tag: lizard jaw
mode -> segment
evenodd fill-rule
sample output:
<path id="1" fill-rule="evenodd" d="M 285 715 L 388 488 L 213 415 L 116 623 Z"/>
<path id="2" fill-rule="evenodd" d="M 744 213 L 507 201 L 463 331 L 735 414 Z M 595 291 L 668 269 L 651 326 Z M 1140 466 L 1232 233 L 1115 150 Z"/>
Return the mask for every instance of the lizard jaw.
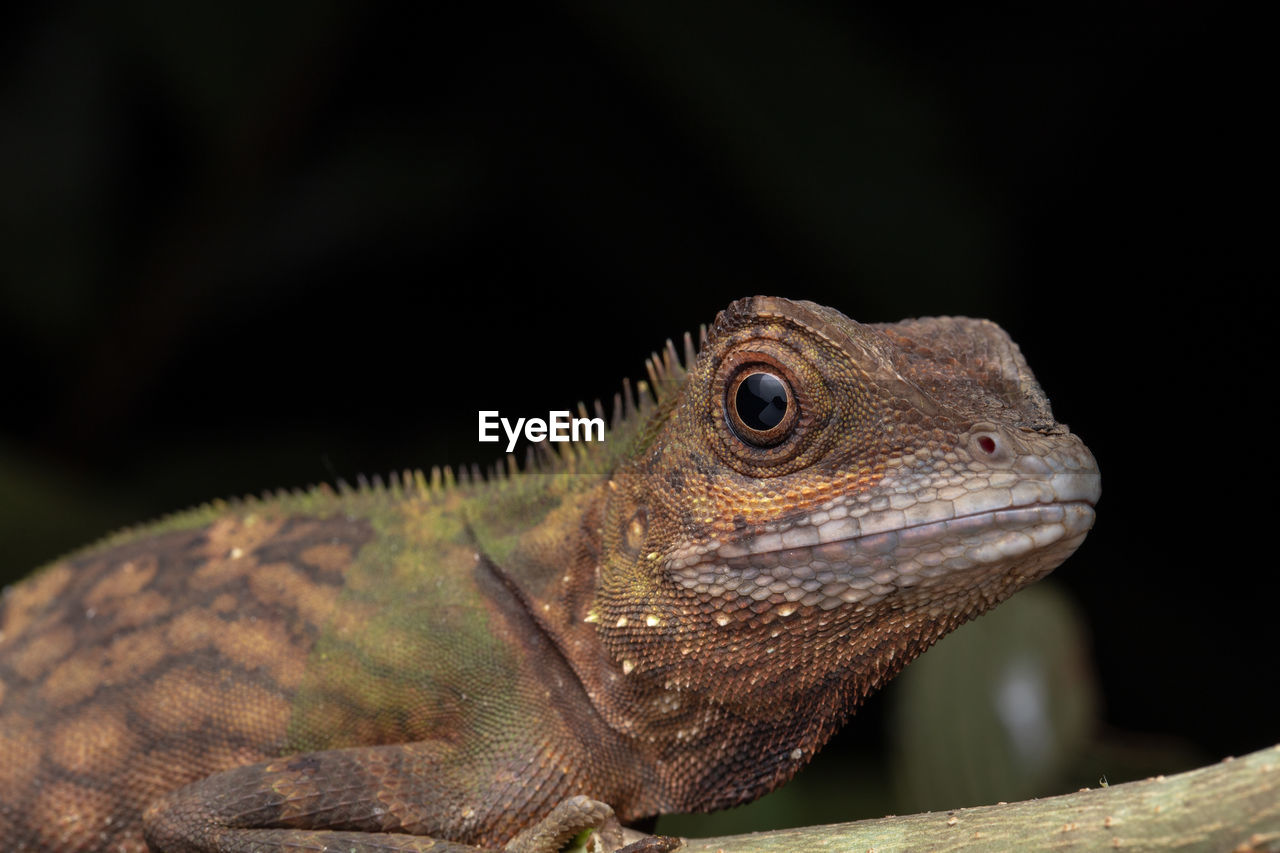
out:
<path id="1" fill-rule="evenodd" d="M 667 564 L 677 583 L 700 596 L 739 600 L 740 605 L 770 601 L 786 612 L 800 606 L 830 610 L 841 607 L 869 607 L 890 596 L 924 588 L 939 594 L 939 587 L 970 588 L 993 573 L 1011 573 L 1020 585 L 1041 577 L 1066 559 L 1081 543 L 1094 522 L 1094 506 L 1100 494 L 1100 478 L 1091 456 L 1074 465 L 1055 465 L 1053 470 L 996 473 L 980 488 L 936 489 L 931 499 L 895 508 L 891 499 L 877 507 L 832 503 L 787 524 L 771 525 L 755 535 L 727 542 L 706 542 L 676 551 Z"/>
<path id="2" fill-rule="evenodd" d="M 993 510 L 807 546 L 737 553 L 752 542 L 734 543 L 733 556 L 705 559 L 672 572 L 680 584 L 700 596 L 742 600 L 743 604 L 773 600 L 783 607 L 789 604 L 829 610 L 849 606 L 869 607 L 890 596 L 916 588 L 947 586 L 972 587 L 980 574 L 1024 563 L 1019 574 L 1022 583 L 1030 582 L 1056 567 L 1078 547 L 1095 520 L 1092 504 L 1081 500 Z"/>

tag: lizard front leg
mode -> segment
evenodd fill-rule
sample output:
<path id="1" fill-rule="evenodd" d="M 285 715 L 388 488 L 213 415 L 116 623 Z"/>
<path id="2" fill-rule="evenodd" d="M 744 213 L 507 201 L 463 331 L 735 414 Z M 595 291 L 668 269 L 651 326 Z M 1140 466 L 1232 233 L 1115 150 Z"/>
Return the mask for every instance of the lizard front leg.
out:
<path id="1" fill-rule="evenodd" d="M 499 849 L 513 853 L 554 853 L 585 829 L 606 829 L 606 849 L 614 849 L 617 823 L 609 806 L 584 796 L 566 797 L 540 817 L 535 813 L 505 847 L 498 847 L 505 832 L 494 824 L 497 817 L 509 822 L 521 811 L 531 811 L 529 802 L 485 802 L 483 794 L 471 799 L 465 791 L 449 783 L 433 744 L 408 744 L 306 753 L 217 773 L 171 793 L 152 803 L 143 813 L 144 831 L 149 846 L 161 853 L 261 853 L 297 850 L 328 850 L 361 853 L 377 851 L 431 851 L 435 853 L 467 853 Z"/>

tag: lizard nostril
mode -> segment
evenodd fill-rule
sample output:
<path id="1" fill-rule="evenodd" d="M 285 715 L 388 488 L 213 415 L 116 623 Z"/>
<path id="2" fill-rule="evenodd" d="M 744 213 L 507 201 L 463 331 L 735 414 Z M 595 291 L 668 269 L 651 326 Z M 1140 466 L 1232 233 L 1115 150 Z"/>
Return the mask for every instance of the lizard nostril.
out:
<path id="1" fill-rule="evenodd" d="M 972 459 L 984 465 L 1004 466 L 1013 463 L 1017 448 L 1008 437 L 996 429 L 987 427 L 984 425 L 970 434 L 968 441 L 968 451 Z"/>

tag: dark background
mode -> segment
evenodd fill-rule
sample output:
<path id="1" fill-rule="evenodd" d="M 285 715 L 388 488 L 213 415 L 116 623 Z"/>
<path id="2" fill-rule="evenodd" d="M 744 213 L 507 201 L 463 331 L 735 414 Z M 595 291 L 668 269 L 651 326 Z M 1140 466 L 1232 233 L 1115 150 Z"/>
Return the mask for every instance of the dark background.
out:
<path id="1" fill-rule="evenodd" d="M 867 322 L 946 312 L 994 318 L 1020 343 L 1056 409 L 1099 457 L 1105 488 L 1094 533 L 1052 581 L 1078 611 L 1099 692 L 1098 737 L 1158 746 L 1143 772 L 1163 772 L 1280 742 L 1274 704 L 1277 578 L 1266 535 L 1276 487 L 1273 414 L 1274 142 L 1261 134 L 1276 101 L 1260 23 L 1223 11 L 1133 4 L 1092 11 L 1041 4 L 927 14 L 912 6 L 855 10 L 833 3 L 557 3 L 436 9 L 299 3 L 172 4 L 70 2 L 4 11 L 0 36 L 0 580 L 20 574 L 110 530 L 205 500 L 419 466 L 494 461 L 495 446 L 476 443 L 476 409 L 527 417 L 613 393 L 666 338 L 710 321 L 732 298 L 758 293 L 813 299 Z M 836 779 L 851 762 L 885 771 L 885 702 L 875 699 L 824 767 Z M 895 808 L 847 797 L 843 817 L 864 817 Z M 1103 765 L 1059 789 L 1096 784 Z"/>

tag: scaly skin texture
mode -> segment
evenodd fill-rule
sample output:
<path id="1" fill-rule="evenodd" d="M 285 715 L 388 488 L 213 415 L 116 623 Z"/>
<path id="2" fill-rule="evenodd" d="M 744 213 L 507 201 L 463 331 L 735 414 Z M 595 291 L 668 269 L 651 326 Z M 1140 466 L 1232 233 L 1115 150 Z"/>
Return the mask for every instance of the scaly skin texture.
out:
<path id="1" fill-rule="evenodd" d="M 207 507 L 126 533 L 52 565 L 6 592 L 0 617 L 0 831 L 8 849 L 235 851 L 332 847 L 345 850 L 557 849 L 575 830 L 605 824 L 609 805 L 624 822 L 664 812 L 719 808 L 751 800 L 788 780 L 851 714 L 860 701 L 946 632 L 1050 571 L 1078 547 L 1092 523 L 1100 476 L 1088 449 L 1056 421 L 1016 346 L 992 323 L 943 317 L 868 327 L 814 304 L 759 297 L 737 301 L 718 317 L 695 361 L 687 338 L 685 366 L 672 348 L 649 363 L 655 394 L 619 398 L 608 440 L 496 477 L 406 474 L 385 486 L 311 492 Z"/>

